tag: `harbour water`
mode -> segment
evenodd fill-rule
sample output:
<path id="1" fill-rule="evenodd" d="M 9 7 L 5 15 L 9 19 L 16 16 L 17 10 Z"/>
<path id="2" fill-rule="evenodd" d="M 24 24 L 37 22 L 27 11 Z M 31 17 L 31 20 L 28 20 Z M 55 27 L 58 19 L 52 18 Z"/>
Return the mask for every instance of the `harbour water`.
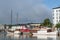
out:
<path id="1" fill-rule="evenodd" d="M 8 34 L 4 32 L 1 32 L 0 35 L 0 40 L 60 40 L 60 37 L 50 36 L 39 36 L 41 35 L 37 36 L 32 36 L 32 37 L 24 35 L 22 36 L 18 34 Z"/>

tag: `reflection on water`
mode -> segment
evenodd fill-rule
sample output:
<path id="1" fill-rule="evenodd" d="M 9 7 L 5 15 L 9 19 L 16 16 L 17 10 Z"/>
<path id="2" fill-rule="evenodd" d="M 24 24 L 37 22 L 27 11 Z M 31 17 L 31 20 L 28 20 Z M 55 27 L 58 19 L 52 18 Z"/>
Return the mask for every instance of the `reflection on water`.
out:
<path id="1" fill-rule="evenodd" d="M 57 36 L 53 36 L 43 35 L 33 35 L 37 37 L 37 39 L 43 39 L 46 40 L 44 39 L 48 40 L 51 39 L 56 40 Z"/>
<path id="2" fill-rule="evenodd" d="M 44 36 L 40 35 L 39 36 L 37 35 L 32 37 L 25 35 L 21 36 L 23 35 L 15 34 L 10 33 L 12 34 L 0 33 L 0 40 L 60 40 L 60 37 L 52 36 L 48 36 L 44 35 L 46 36 L 42 35 Z"/>

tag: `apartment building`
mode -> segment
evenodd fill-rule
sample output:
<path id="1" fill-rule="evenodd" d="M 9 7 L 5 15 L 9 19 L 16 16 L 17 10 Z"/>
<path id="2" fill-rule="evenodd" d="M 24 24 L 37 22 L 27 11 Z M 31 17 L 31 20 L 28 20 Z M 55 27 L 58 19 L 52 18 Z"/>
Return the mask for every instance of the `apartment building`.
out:
<path id="1" fill-rule="evenodd" d="M 57 7 L 53 8 L 53 14 L 52 12 L 53 16 L 53 24 L 56 25 L 58 23 L 60 23 L 60 7 Z"/>

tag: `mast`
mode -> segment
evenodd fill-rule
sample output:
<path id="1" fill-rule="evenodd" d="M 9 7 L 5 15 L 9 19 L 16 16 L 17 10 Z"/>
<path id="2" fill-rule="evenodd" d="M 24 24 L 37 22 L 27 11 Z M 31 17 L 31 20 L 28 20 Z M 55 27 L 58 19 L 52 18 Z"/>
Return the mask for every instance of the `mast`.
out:
<path id="1" fill-rule="evenodd" d="M 12 25 L 12 9 L 11 11 L 11 27 Z"/>
<path id="2" fill-rule="evenodd" d="M 17 19 L 16 20 L 18 25 L 18 12 L 17 14 Z"/>

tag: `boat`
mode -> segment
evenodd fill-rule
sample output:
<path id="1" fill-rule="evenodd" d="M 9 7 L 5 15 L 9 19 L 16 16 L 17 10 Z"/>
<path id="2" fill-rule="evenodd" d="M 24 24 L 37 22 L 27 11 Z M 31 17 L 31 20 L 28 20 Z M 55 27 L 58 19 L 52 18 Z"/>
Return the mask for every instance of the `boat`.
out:
<path id="1" fill-rule="evenodd" d="M 21 30 L 20 28 L 20 33 L 21 31 L 24 35 L 28 35 L 30 31 L 29 29 L 24 26 L 22 26 Z"/>
<path id="2" fill-rule="evenodd" d="M 35 33 L 32 34 L 35 35 L 48 35 L 53 36 L 57 36 L 58 31 L 57 30 L 53 31 L 49 28 L 42 28 Z"/>
<path id="3" fill-rule="evenodd" d="M 20 29 L 16 29 L 14 32 L 14 34 L 20 34 L 20 32 L 21 34 Z"/>
<path id="4" fill-rule="evenodd" d="M 12 29 L 8 29 L 7 31 L 6 29 L 7 34 L 15 33 L 14 32 L 14 30 Z"/>

